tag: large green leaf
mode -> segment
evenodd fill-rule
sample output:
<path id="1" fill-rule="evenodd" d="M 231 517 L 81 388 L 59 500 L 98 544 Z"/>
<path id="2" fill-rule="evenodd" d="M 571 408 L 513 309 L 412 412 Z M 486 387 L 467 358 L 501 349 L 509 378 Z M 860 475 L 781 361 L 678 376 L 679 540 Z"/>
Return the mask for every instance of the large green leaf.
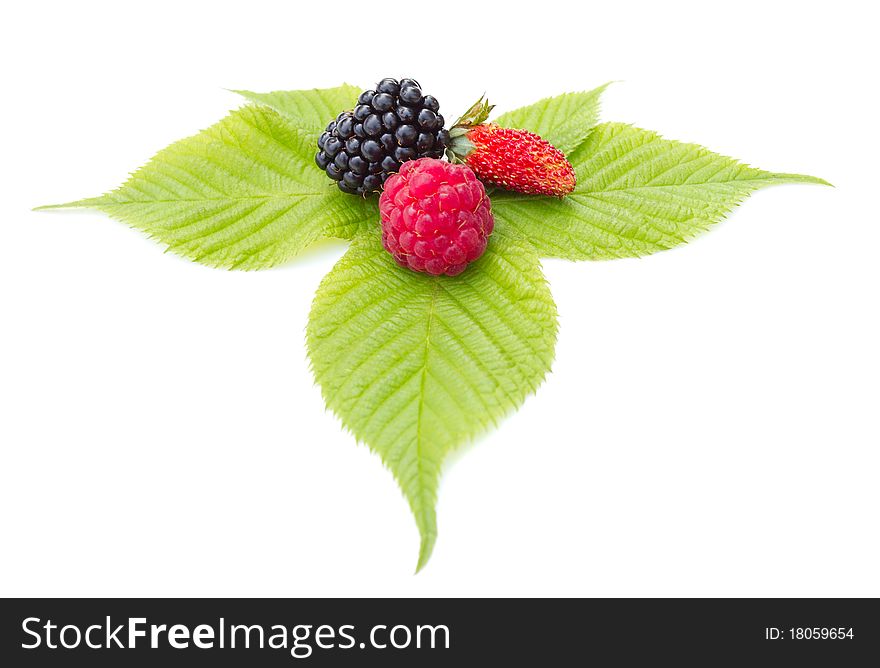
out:
<path id="1" fill-rule="evenodd" d="M 557 326 L 555 306 L 536 257 L 529 244 L 495 233 L 484 256 L 458 277 L 432 277 L 400 268 L 383 249 L 377 232 L 361 232 L 346 254 L 320 284 L 310 316 L 306 339 L 313 368 L 327 404 L 353 433 L 378 453 L 394 474 L 411 506 L 421 535 L 418 569 L 428 561 L 436 536 L 435 501 L 443 458 L 453 449 L 515 409 L 541 382 L 553 359 Z"/>
<path id="2" fill-rule="evenodd" d="M 499 191 L 493 192 L 493 210 L 496 216 L 523 237 L 529 238 L 540 255 L 578 260 L 592 260 L 641 256 L 682 244 L 720 220 L 752 192 L 760 188 L 779 183 L 827 183 L 815 177 L 793 174 L 773 173 L 753 168 L 698 146 L 663 139 L 656 133 L 617 123 L 606 123 L 596 127 L 587 138 L 569 157 L 577 173 L 578 183 L 574 192 L 562 199 L 525 196 Z"/>
<path id="3" fill-rule="evenodd" d="M 359 226 L 378 217 L 376 201 L 343 195 L 314 163 L 315 141 L 269 107 L 246 106 L 201 133 L 175 143 L 158 153 L 148 164 L 136 171 L 124 185 L 106 195 L 48 208 L 87 207 L 98 209 L 168 245 L 171 251 L 210 266 L 240 269 L 263 269 L 285 261 L 322 236 L 350 237 Z"/>
<path id="4" fill-rule="evenodd" d="M 277 91 L 266 93 L 257 93 L 244 90 L 234 91 L 251 101 L 273 108 L 306 133 L 316 138 L 341 111 L 353 109 L 361 90 L 349 84 L 344 84 L 336 88 L 283 91 Z"/>
<path id="5" fill-rule="evenodd" d="M 528 130 L 537 134 L 554 145 L 564 153 L 568 154 L 584 141 L 598 120 L 601 95 L 609 84 L 606 84 L 589 91 L 570 93 L 544 99 L 530 105 L 503 114 L 495 120 L 500 126 Z"/>
<path id="6" fill-rule="evenodd" d="M 350 249 L 321 283 L 311 311 L 306 338 L 313 368 L 327 403 L 355 435 L 378 453 L 394 474 L 413 511 L 421 537 L 418 569 L 428 561 L 437 535 L 435 507 L 440 473 L 446 454 L 517 408 L 541 383 L 552 362 L 557 327 L 555 306 L 540 268 L 540 255 L 580 260 L 638 256 L 679 245 L 719 220 L 751 192 L 767 185 L 786 182 L 825 183 L 813 177 L 763 172 L 696 146 L 662 139 L 654 133 L 620 124 L 595 125 L 602 88 L 550 98 L 498 117 L 502 125 L 535 131 L 567 153 L 579 176 L 576 191 L 563 199 L 524 196 L 500 190 L 491 193 L 497 227 L 485 255 L 458 277 L 433 277 L 399 268 L 381 246 L 376 201 L 342 194 L 314 164 L 315 141 L 330 119 L 354 104 L 359 90 L 346 85 L 332 89 L 242 94 L 253 103 L 197 135 L 170 145 L 114 192 L 61 206 L 97 208 L 167 244 L 170 250 L 211 266 L 258 270 L 285 261 L 322 236 L 352 238 Z"/>

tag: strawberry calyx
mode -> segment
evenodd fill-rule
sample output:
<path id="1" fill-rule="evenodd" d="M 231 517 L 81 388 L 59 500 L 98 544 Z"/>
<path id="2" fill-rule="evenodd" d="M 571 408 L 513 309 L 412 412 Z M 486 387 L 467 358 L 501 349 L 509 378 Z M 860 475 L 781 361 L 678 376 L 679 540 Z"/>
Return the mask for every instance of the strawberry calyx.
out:
<path id="1" fill-rule="evenodd" d="M 484 94 L 459 118 L 448 132 L 447 155 L 452 162 L 463 163 L 465 159 L 476 147 L 467 137 L 468 133 L 474 128 L 486 122 L 495 106 L 490 104 Z"/>

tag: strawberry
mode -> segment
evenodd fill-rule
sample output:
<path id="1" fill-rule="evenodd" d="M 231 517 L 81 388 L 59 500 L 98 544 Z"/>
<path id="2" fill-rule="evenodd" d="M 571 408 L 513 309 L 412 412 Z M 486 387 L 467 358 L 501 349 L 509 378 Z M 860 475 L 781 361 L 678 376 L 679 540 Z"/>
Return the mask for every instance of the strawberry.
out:
<path id="1" fill-rule="evenodd" d="M 574 169 L 561 151 L 535 133 L 524 130 L 505 128 L 493 123 L 484 123 L 493 108 L 482 98 L 468 110 L 449 132 L 448 148 L 453 160 L 467 164 L 482 181 L 507 189 L 523 193 L 561 197 L 573 191 L 576 181 Z"/>

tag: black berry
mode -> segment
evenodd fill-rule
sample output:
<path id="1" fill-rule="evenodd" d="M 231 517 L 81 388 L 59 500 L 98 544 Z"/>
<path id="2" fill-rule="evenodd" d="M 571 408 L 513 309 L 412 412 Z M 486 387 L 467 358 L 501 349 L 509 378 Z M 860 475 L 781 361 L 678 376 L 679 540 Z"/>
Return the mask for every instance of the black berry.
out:
<path id="1" fill-rule="evenodd" d="M 354 121 L 352 117 L 346 117 L 337 123 L 337 127 L 336 132 L 339 137 L 343 139 L 347 139 L 353 135 Z"/>
<path id="2" fill-rule="evenodd" d="M 400 167 L 400 163 L 397 162 L 391 155 L 384 157 L 381 164 L 382 169 L 387 172 L 397 172 Z"/>
<path id="3" fill-rule="evenodd" d="M 385 78 L 377 86 L 377 92 L 382 93 L 386 93 L 392 96 L 396 96 L 399 93 L 400 87 L 399 83 L 394 78 Z"/>
<path id="4" fill-rule="evenodd" d="M 335 164 L 336 163 L 331 163 L 326 167 L 325 171 L 330 178 L 337 181 L 342 180 L 343 174 Z"/>
<path id="5" fill-rule="evenodd" d="M 370 139 L 363 143 L 361 149 L 361 156 L 369 162 L 373 162 L 380 161 L 383 156 L 384 158 L 384 150 L 382 146 L 374 140 Z"/>
<path id="6" fill-rule="evenodd" d="M 389 110 L 394 106 L 395 100 L 391 94 L 385 93 L 378 93 L 373 99 L 371 105 L 377 112 L 384 112 Z"/>
<path id="7" fill-rule="evenodd" d="M 346 141 L 345 146 L 346 152 L 350 155 L 354 155 L 359 153 L 360 149 L 361 141 L 356 137 L 352 137 Z"/>
<path id="8" fill-rule="evenodd" d="M 394 112 L 388 111 L 382 115 L 382 122 L 385 128 L 389 130 L 394 130 L 398 126 L 400 122 Z"/>
<path id="9" fill-rule="evenodd" d="M 435 97 L 430 95 L 426 95 L 423 99 L 423 106 L 428 109 L 436 113 L 439 109 L 439 103 Z"/>
<path id="10" fill-rule="evenodd" d="M 348 168 L 356 174 L 364 175 L 368 172 L 369 162 L 359 155 L 354 155 L 349 160 Z"/>
<path id="11" fill-rule="evenodd" d="M 363 121 L 366 117 L 373 113 L 371 106 L 367 104 L 358 104 L 354 109 L 354 118 L 359 121 Z"/>
<path id="12" fill-rule="evenodd" d="M 334 156 L 341 150 L 342 146 L 342 141 L 338 138 L 332 135 L 325 143 L 324 148 L 324 152 L 329 156 Z M 412 127 L 410 126 L 404 126 L 407 127 Z"/>
<path id="13" fill-rule="evenodd" d="M 363 122 L 363 126 L 368 135 L 374 136 L 378 135 L 382 132 L 383 128 L 382 122 L 378 116 L 374 114 L 370 114 Z"/>
<path id="14" fill-rule="evenodd" d="M 395 137 L 389 133 L 385 133 L 380 138 L 380 142 L 387 152 L 392 152 L 397 145 Z"/>
<path id="15" fill-rule="evenodd" d="M 361 180 L 358 175 L 357 175 L 349 171 L 344 173 L 343 182 L 347 185 L 352 188 L 356 188 L 361 184 Z"/>
<path id="16" fill-rule="evenodd" d="M 415 150 L 411 148 L 403 147 L 397 147 L 394 152 L 394 158 L 399 162 L 405 162 L 416 158 L 417 154 Z"/>
<path id="17" fill-rule="evenodd" d="M 361 93 L 353 110 L 340 113 L 319 137 L 315 163 L 346 193 L 364 195 L 381 190 L 384 181 L 399 170 L 403 162 L 423 157 L 441 158 L 448 139 L 436 97 L 424 95 L 419 83 L 411 78 L 400 79 L 387 78 L 379 81 L 375 88 Z"/>
<path id="18" fill-rule="evenodd" d="M 418 135 L 418 131 L 416 127 L 412 125 L 401 125 L 395 132 L 395 137 L 399 146 L 410 146 L 414 144 Z M 327 142 L 328 147 L 334 140 L 332 139 Z"/>
<path id="19" fill-rule="evenodd" d="M 426 152 L 433 148 L 435 139 L 433 134 L 423 132 L 418 135 L 416 142 L 416 149 L 420 152 Z M 344 153 L 339 155 L 345 155 Z M 337 156 L 338 159 L 341 156 Z"/>
<path id="20" fill-rule="evenodd" d="M 421 102 L 422 97 L 420 89 L 414 86 L 408 86 L 401 88 L 399 95 L 400 100 L 409 104 L 416 104 Z"/>
<path id="21" fill-rule="evenodd" d="M 401 123 L 412 124 L 416 119 L 416 112 L 413 107 L 402 105 L 397 108 L 395 112 Z"/>
<path id="22" fill-rule="evenodd" d="M 432 131 L 438 128 L 437 127 L 438 117 L 434 112 L 428 109 L 423 109 L 418 113 L 417 122 L 421 129 L 428 131 Z M 342 127 L 341 122 L 337 127 L 337 131 L 341 137 Z"/>

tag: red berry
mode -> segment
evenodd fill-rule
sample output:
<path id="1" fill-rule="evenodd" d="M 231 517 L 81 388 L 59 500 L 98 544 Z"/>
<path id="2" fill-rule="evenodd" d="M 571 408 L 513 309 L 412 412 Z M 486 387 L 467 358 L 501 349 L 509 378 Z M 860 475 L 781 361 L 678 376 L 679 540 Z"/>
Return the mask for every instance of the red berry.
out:
<path id="1" fill-rule="evenodd" d="M 469 167 L 430 158 L 424 158 L 403 163 L 398 173 L 388 178 L 379 200 L 383 245 L 401 266 L 433 275 L 457 275 L 483 254 L 494 225 L 490 202 L 483 186 Z"/>
<path id="2" fill-rule="evenodd" d="M 474 146 L 465 157 L 466 163 L 485 181 L 517 192 L 561 197 L 573 191 L 576 183 L 575 172 L 563 153 L 538 135 L 524 130 L 503 128 L 493 123 L 473 126 L 467 133 L 467 140 Z"/>
<path id="3" fill-rule="evenodd" d="M 479 178 L 488 183 L 521 193 L 562 197 L 572 192 L 576 184 L 576 175 L 572 166 L 561 151 L 535 133 L 518 129 L 504 128 L 495 123 L 485 123 L 494 107 L 482 96 L 455 124 L 448 133 L 447 149 L 459 160 L 471 167 Z"/>

